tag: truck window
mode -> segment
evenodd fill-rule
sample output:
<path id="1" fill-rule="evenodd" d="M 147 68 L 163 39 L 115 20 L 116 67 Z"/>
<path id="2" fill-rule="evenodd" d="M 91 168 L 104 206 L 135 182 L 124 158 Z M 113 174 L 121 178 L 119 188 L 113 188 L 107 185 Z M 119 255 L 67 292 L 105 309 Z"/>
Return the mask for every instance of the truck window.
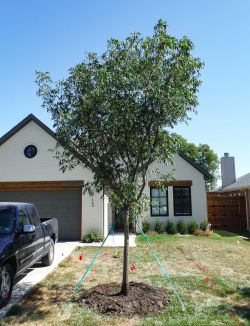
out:
<path id="1" fill-rule="evenodd" d="M 26 210 L 20 209 L 19 212 L 19 230 L 22 230 L 24 224 L 25 225 L 31 224 L 30 221 L 30 220 L 26 212 L 24 211 Z"/>
<path id="2" fill-rule="evenodd" d="M 28 209 L 27 210 L 29 214 L 31 220 L 31 224 L 35 225 L 36 226 L 40 225 L 40 218 L 37 212 L 37 211 L 34 206 L 30 206 L 26 208 Z"/>
<path id="3" fill-rule="evenodd" d="M 12 208 L 2 208 L 4 209 L 0 209 L 0 234 L 10 234 L 12 231 L 14 227 L 15 223 L 15 210 Z"/>

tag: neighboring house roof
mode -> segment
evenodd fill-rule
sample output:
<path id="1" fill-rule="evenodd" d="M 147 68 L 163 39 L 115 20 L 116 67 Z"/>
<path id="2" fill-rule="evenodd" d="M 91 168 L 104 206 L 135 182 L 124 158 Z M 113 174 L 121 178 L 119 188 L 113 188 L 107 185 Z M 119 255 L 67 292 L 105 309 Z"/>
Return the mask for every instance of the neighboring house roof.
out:
<path id="1" fill-rule="evenodd" d="M 222 186 L 219 186 L 211 190 L 211 192 L 216 192 L 222 190 Z"/>
<path id="2" fill-rule="evenodd" d="M 250 188 L 250 173 L 248 173 L 244 175 L 236 179 L 237 180 L 233 183 L 223 188 L 221 186 L 219 190 L 217 187 L 217 191 L 225 191 L 242 189 L 246 188 Z"/>
<path id="3" fill-rule="evenodd" d="M 55 133 L 43 123 L 37 118 L 32 114 L 29 114 L 29 115 L 14 127 L 3 136 L 0 139 L 0 145 L 2 145 L 4 143 L 15 134 L 31 121 L 33 121 L 37 124 L 46 132 L 51 136 L 54 138 L 55 138 Z"/>
<path id="4" fill-rule="evenodd" d="M 56 137 L 55 133 L 37 118 L 32 114 L 30 114 L 3 136 L 0 139 L 0 146 L 4 143 L 15 134 L 31 121 L 33 121 L 38 125 L 46 132 L 51 136 L 56 139 Z M 181 157 L 196 169 L 203 174 L 205 178 L 209 180 L 213 178 L 212 177 L 208 172 L 187 156 L 183 153 L 179 151 L 179 156 Z"/>

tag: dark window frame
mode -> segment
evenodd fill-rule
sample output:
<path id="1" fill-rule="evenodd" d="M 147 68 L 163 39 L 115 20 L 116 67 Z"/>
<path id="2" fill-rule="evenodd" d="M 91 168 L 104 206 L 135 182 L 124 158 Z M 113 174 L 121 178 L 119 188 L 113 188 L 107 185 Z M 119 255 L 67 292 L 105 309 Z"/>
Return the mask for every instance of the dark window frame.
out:
<path id="1" fill-rule="evenodd" d="M 192 198 L 191 187 L 189 186 L 175 186 L 177 187 L 173 187 L 173 200 L 174 212 L 174 216 L 192 216 Z M 188 194 L 189 202 L 189 212 L 187 213 L 180 213 L 175 211 L 177 211 L 176 206 L 176 199 L 175 190 L 178 189 L 188 189 L 189 195 Z"/>
<path id="2" fill-rule="evenodd" d="M 169 216 L 169 210 L 168 193 L 168 189 L 166 186 L 165 191 L 165 197 L 160 197 L 159 195 L 159 191 L 162 190 L 156 187 L 150 187 L 150 213 L 152 217 L 164 217 Z M 159 214 L 153 214 L 152 210 L 152 206 L 153 207 L 157 205 L 152 205 L 152 199 L 157 197 L 152 197 L 152 190 L 154 189 L 158 189 L 158 198 L 157 196 L 158 200 L 160 198 L 166 198 L 166 205 L 160 205 L 160 203 L 158 204 L 159 210 Z M 160 207 L 162 207 L 165 206 L 167 207 L 167 214 L 160 214 Z"/>
<path id="3" fill-rule="evenodd" d="M 27 146 L 26 146 L 24 150 L 24 154 L 26 158 L 30 159 L 35 157 L 36 156 L 38 151 L 36 146 L 31 144 Z"/>

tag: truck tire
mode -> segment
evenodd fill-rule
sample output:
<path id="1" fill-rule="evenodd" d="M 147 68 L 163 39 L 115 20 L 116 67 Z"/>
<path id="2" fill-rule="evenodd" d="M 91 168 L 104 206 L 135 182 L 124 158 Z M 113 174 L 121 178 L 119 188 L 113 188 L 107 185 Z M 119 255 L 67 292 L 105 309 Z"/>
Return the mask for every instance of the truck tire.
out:
<path id="1" fill-rule="evenodd" d="M 14 274 L 14 273 L 13 269 L 11 265 L 7 263 L 1 267 L 0 282 L 0 307 L 2 307 L 6 305 L 11 297 L 13 288 Z"/>
<path id="2" fill-rule="evenodd" d="M 49 266 L 53 263 L 54 259 L 54 242 L 51 238 L 48 250 L 48 253 L 43 257 L 42 257 L 41 261 L 44 266 Z"/>

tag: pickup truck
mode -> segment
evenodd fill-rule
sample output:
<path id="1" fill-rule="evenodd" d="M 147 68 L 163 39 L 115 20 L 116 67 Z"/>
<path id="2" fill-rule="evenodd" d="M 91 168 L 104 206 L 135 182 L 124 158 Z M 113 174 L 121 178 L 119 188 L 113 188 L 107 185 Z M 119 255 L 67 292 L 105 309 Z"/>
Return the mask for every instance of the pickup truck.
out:
<path id="1" fill-rule="evenodd" d="M 58 239 L 58 221 L 54 218 L 40 219 L 39 215 L 36 208 L 33 204 L 25 203 L 0 202 L 0 307 L 4 306 L 7 303 L 11 296 L 15 277 L 16 277 L 22 273 L 35 263 L 40 260 L 45 267 L 51 265 L 54 259 L 54 246 Z"/>

